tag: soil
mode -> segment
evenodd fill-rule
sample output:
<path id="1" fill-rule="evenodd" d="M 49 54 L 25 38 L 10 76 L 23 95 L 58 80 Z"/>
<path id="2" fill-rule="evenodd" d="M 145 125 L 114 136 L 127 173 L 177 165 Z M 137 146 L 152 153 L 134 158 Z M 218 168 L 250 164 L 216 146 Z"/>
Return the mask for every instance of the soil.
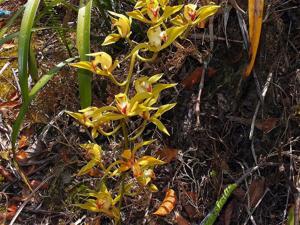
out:
<path id="1" fill-rule="evenodd" d="M 243 38 L 236 11 L 231 9 L 225 34 L 222 14 L 216 16 L 213 23 L 215 39 L 210 42 L 207 28 L 194 30 L 188 40 L 179 40 L 180 46 L 174 45 L 162 52 L 154 63 L 141 63 L 135 67 L 142 74 L 165 73 L 162 82 L 178 83 L 177 88 L 165 90 L 160 99 L 161 104 L 177 102 L 176 107 L 164 115 L 162 120 L 171 134 L 169 137 L 158 132 L 154 125 L 148 125 L 144 133 L 144 139 L 156 138 L 158 142 L 150 145 L 146 152 L 153 155 L 160 151 L 167 149 L 176 154 L 169 162 L 155 170 L 156 178 L 154 182 L 159 189 L 157 193 L 142 192 L 133 197 L 125 196 L 122 211 L 122 224 L 199 224 L 213 208 L 226 186 L 237 181 L 250 170 L 258 166 L 258 170 L 252 171 L 231 196 L 221 212 L 215 224 L 223 225 L 234 224 L 287 224 L 287 211 L 299 201 L 300 99 L 300 21 L 299 4 L 295 1 L 281 1 L 271 0 L 265 2 L 267 12 L 263 22 L 262 34 L 254 71 L 248 78 L 244 79 L 242 75 L 247 63 L 248 55 Z M 67 67 L 46 85 L 32 104 L 21 132 L 18 153 L 20 166 L 34 187 L 45 182 L 32 196 L 11 161 L 4 158 L 10 147 L 9 137 L 12 125 L 20 106 L 4 110 L 0 109 L 0 175 L 0 204 L 0 220 L 7 214 L 7 225 L 16 213 L 16 208 L 22 209 L 14 224 L 112 224 L 111 220 L 103 215 L 82 210 L 75 205 L 87 188 L 96 189 L 103 174 L 99 171 L 93 176 L 77 177 L 76 173 L 87 162 L 79 145 L 90 140 L 89 132 L 67 115 L 64 110 L 79 111 L 78 90 L 76 79 L 76 70 Z M 68 53 L 56 32 L 45 30 L 33 36 L 40 70 L 45 72 L 63 59 L 68 58 Z M 93 105 L 102 106 L 110 103 L 119 90 L 101 77 L 95 76 L 93 80 Z M 163 218 L 152 215 L 161 203 L 168 188 L 175 190 L 177 201 L 174 211 Z M 95 139 L 105 150 L 103 160 L 109 163 L 118 156 L 120 135 L 110 139 L 99 137 Z M 95 51 L 100 51 L 99 43 L 109 30 L 100 31 L 96 24 L 92 22 L 92 47 Z M 119 44 L 114 48 L 104 48 L 113 55 L 123 59 L 126 54 L 123 44 Z M 74 32 L 70 32 L 68 38 L 72 54 L 76 55 Z M 15 11 L 23 2 L 17 5 L 7 0 L 1 8 Z M 128 69 L 118 69 L 118 77 L 121 81 Z M 61 12 L 61 21 L 68 12 L 59 5 L 56 10 Z M 100 20 L 98 11 L 93 11 L 95 23 Z M 67 20 L 75 21 L 77 16 L 68 14 Z M 236 2 L 246 9 L 248 5 L 241 1 Z M 131 8 L 127 1 L 120 7 Z M 1 59 L 0 68 L 8 59 Z M 109 186 L 113 186 L 120 180 L 114 180 Z M 9 100 L 8 95 L 2 98 L 3 102 Z M 138 33 L 134 33 L 137 39 L 143 37 Z M 199 85 L 204 75 L 203 88 Z M 16 68 L 16 59 L 10 59 Z M 268 90 L 263 98 L 262 94 L 264 89 Z M 41 25 L 46 25 L 48 21 L 41 21 Z M 199 102 L 199 87 L 202 91 Z M 200 110 L 195 109 L 200 105 Z M 11 82 L 15 82 L 11 76 Z"/>

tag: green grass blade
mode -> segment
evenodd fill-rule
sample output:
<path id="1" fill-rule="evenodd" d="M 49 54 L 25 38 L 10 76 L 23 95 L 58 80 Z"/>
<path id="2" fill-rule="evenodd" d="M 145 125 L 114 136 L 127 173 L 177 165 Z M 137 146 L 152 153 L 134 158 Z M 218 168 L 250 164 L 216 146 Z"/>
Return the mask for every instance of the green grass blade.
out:
<path id="1" fill-rule="evenodd" d="M 47 73 L 40 78 L 40 79 L 34 86 L 29 93 L 27 100 L 24 101 L 20 109 L 20 111 L 13 125 L 12 130 L 12 148 L 15 149 L 15 146 L 20 130 L 22 124 L 25 116 L 28 110 L 29 106 L 31 102 L 39 91 L 44 87 L 53 76 L 67 64 L 75 60 L 76 58 L 77 57 L 73 58 L 70 58 L 62 62 L 57 65 Z"/>
<path id="2" fill-rule="evenodd" d="M 19 36 L 19 32 L 14 32 L 16 33 L 12 33 L 8 35 L 7 35 L 4 37 L 0 39 L 0 46 L 16 37 Z"/>
<path id="3" fill-rule="evenodd" d="M 89 57 L 85 55 L 90 53 L 90 28 L 91 16 L 92 0 L 90 0 L 84 5 L 82 0 L 80 2 L 80 7 L 78 12 L 77 31 L 77 46 L 81 62 L 82 61 L 88 61 Z M 91 80 L 92 82 L 92 73 L 86 70 L 82 69 L 78 69 L 78 80 L 79 84 L 80 102 L 82 108 L 85 108 L 91 105 L 92 99 Z"/>
<path id="4" fill-rule="evenodd" d="M 41 0 L 28 0 L 24 13 L 22 20 L 21 25 L 19 36 L 18 53 L 18 67 L 20 83 L 21 90 L 23 102 L 28 101 L 29 94 L 28 81 L 28 61 L 30 44 L 31 34 L 31 30 L 33 26 L 34 20 L 40 1 Z"/>
<path id="5" fill-rule="evenodd" d="M 23 6 L 19 8 L 8 21 L 5 26 L 0 29 L 0 38 L 2 38 L 5 33 L 6 33 L 9 28 L 15 21 L 24 10 L 25 7 Z"/>
<path id="6" fill-rule="evenodd" d="M 217 219 L 219 215 L 219 214 L 228 200 L 232 193 L 237 187 L 238 186 L 236 183 L 232 184 L 231 184 L 226 187 L 220 199 L 219 198 L 215 204 L 215 206 L 211 213 L 209 213 L 206 217 L 201 223 L 200 225 L 213 225 Z"/>
<path id="7" fill-rule="evenodd" d="M 30 47 L 29 58 L 28 67 L 30 76 L 31 76 L 35 83 L 36 82 L 38 81 L 38 68 L 36 59 L 34 50 L 33 43 L 31 43 Z"/>
<path id="8" fill-rule="evenodd" d="M 287 225 L 294 225 L 295 223 L 295 206 L 293 205 L 289 208 L 288 215 L 288 220 Z"/>

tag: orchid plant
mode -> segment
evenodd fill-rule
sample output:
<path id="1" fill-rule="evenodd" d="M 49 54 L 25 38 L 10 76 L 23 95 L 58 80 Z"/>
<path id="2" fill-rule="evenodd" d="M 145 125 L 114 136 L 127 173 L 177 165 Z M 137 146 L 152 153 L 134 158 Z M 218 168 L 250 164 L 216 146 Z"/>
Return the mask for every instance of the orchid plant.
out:
<path id="1" fill-rule="evenodd" d="M 101 187 L 99 191 L 93 191 L 87 195 L 86 203 L 77 205 L 83 208 L 95 212 L 99 212 L 114 219 L 117 224 L 120 220 L 120 209 L 123 196 L 129 195 L 131 186 L 125 183 L 125 179 L 134 180 L 142 188 L 151 191 L 158 191 L 157 187 L 152 183 L 155 178 L 154 168 L 165 163 L 163 161 L 152 156 L 143 154 L 145 152 L 139 150 L 152 144 L 154 140 L 135 143 L 138 138 L 142 139 L 144 130 L 149 123 L 154 124 L 163 133 L 170 135 L 166 127 L 160 119 L 163 114 L 173 108 L 177 103 L 159 105 L 159 98 L 162 91 L 173 87 L 177 84 L 160 83 L 163 74 L 157 74 L 150 76 L 136 75 L 131 86 L 136 60 L 151 62 L 158 56 L 159 52 L 167 48 L 180 37 L 184 38 L 189 29 L 216 13 L 220 7 L 213 3 L 199 7 L 193 4 L 169 6 L 169 0 L 138 0 L 135 5 L 134 10 L 125 15 L 113 12 L 109 12 L 114 32 L 106 37 L 102 45 L 111 45 L 123 39 L 129 43 L 130 50 L 126 59 L 131 58 L 128 73 L 123 81 L 118 81 L 114 75 L 115 69 L 123 63 L 113 59 L 107 52 L 98 52 L 87 55 L 94 57 L 92 61 L 82 61 L 70 64 L 71 66 L 88 70 L 96 74 L 109 79 L 122 90 L 115 96 L 114 102 L 108 106 L 98 107 L 90 107 L 74 112 L 67 112 L 82 125 L 91 130 L 91 137 L 96 138 L 100 135 L 108 137 L 116 134 L 122 129 L 124 147 L 120 150 L 119 159 L 106 166 L 102 159 L 103 150 L 97 143 L 89 143 L 81 145 L 87 154 L 88 163 L 78 172 L 78 176 L 84 175 L 94 168 L 102 169 L 104 175 L 101 180 Z M 132 35 L 131 26 L 133 19 L 145 24 L 148 28 L 146 34 L 148 41 L 138 43 L 130 39 Z M 120 192 L 113 198 L 115 187 L 110 192 L 106 186 L 107 178 L 121 177 Z M 153 57 L 145 58 L 140 55 L 139 50 L 153 53 Z M 134 123 L 135 129 L 129 133 L 129 129 L 133 127 Z"/>

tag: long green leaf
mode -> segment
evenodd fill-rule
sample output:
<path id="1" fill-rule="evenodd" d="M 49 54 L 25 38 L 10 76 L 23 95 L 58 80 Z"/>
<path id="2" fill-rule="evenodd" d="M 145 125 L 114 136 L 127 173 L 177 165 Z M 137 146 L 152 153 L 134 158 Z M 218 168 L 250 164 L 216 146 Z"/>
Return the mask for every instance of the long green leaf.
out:
<path id="1" fill-rule="evenodd" d="M 34 20 L 40 1 L 41 0 L 28 0 L 24 13 L 22 20 L 19 36 L 18 53 L 18 67 L 20 83 L 21 90 L 23 102 L 29 101 L 28 100 L 29 95 L 28 80 L 28 61 L 30 44 L 31 34 L 31 30 L 33 26 Z"/>
<path id="2" fill-rule="evenodd" d="M 86 54 L 90 53 L 90 28 L 91 16 L 92 0 L 90 0 L 84 5 L 82 0 L 80 2 L 80 7 L 78 12 L 77 31 L 77 46 L 81 62 L 82 61 L 88 61 L 89 57 Z M 86 70 L 82 69 L 78 69 L 79 92 L 80 94 L 80 103 L 82 108 L 85 108 L 91 105 L 92 99 L 91 80 L 92 82 L 92 73 Z"/>
<path id="3" fill-rule="evenodd" d="M 201 223 L 200 225 L 213 225 L 214 223 L 217 219 L 219 215 L 219 214 L 223 208 L 229 198 L 234 190 L 236 189 L 238 185 L 236 183 L 228 185 L 223 192 L 222 196 L 221 197 L 215 204 L 215 206 L 211 213 L 209 213 L 206 217 Z"/>
<path id="4" fill-rule="evenodd" d="M 43 88 L 54 75 L 67 64 L 75 60 L 77 57 L 73 58 L 70 58 L 58 64 L 52 69 L 47 73 L 40 78 L 40 79 L 34 86 L 31 90 L 28 95 L 28 97 L 23 103 L 20 109 L 20 111 L 13 125 L 12 130 L 12 148 L 15 149 L 15 145 L 19 134 L 22 123 L 26 114 L 28 110 L 29 105 L 41 88 Z"/>
<path id="5" fill-rule="evenodd" d="M 16 37 L 19 36 L 19 32 L 14 32 L 16 33 L 12 33 L 8 35 L 7 35 L 4 37 L 0 39 L 0 46 Z"/>
<path id="6" fill-rule="evenodd" d="M 35 82 L 39 81 L 38 80 L 38 69 L 37 62 L 34 50 L 33 44 L 31 41 L 29 55 L 28 70 L 30 75 Z"/>

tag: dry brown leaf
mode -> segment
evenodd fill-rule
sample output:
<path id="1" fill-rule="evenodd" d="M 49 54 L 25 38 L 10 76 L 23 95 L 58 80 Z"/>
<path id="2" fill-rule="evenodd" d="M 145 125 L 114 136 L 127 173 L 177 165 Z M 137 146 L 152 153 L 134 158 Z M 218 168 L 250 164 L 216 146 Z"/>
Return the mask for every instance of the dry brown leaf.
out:
<path id="1" fill-rule="evenodd" d="M 30 183 L 31 187 L 34 189 L 38 187 L 42 182 L 38 180 L 31 180 Z M 46 183 L 44 183 L 40 188 L 40 190 L 45 190 L 49 188 L 49 185 Z"/>
<path id="2" fill-rule="evenodd" d="M 190 223 L 183 217 L 178 213 L 180 212 L 175 212 L 174 220 L 175 220 L 178 225 L 190 225 Z"/>
<path id="3" fill-rule="evenodd" d="M 160 158 L 162 160 L 167 163 L 171 163 L 169 162 L 176 160 L 178 155 L 178 149 L 165 147 L 165 148 L 156 152 L 156 156 Z"/>
<path id="4" fill-rule="evenodd" d="M 89 176 L 94 177 L 102 177 L 103 176 L 103 172 L 100 170 L 96 168 L 92 168 L 88 173 Z"/>
<path id="5" fill-rule="evenodd" d="M 4 27 L 5 26 L 5 22 L 4 21 L 0 21 L 0 29 Z"/>
<path id="6" fill-rule="evenodd" d="M 248 0 L 248 6 L 249 26 L 249 36 L 250 48 L 249 52 L 250 60 L 244 72 L 244 77 L 248 77 L 250 74 L 253 68 L 255 62 L 257 51 L 259 44 L 262 26 L 263 13 L 264 5 L 264 0 Z"/>
<path id="7" fill-rule="evenodd" d="M 254 207 L 259 201 L 262 197 L 265 191 L 266 187 L 266 183 L 264 178 L 260 179 L 253 180 L 249 187 L 250 205 L 250 207 Z"/>
<path id="8" fill-rule="evenodd" d="M 176 203 L 176 195 L 174 190 L 172 189 L 168 189 L 166 193 L 165 197 L 162 203 L 159 207 L 153 214 L 156 215 L 161 216 L 165 216 L 169 214 L 174 208 Z"/>
<path id="9" fill-rule="evenodd" d="M 238 187 L 237 187 L 232 194 L 234 197 L 240 201 L 244 201 L 246 193 L 242 188 Z"/>
<path id="10" fill-rule="evenodd" d="M 17 211 L 18 208 L 17 207 L 15 204 L 11 204 L 13 205 L 9 205 L 6 210 L 6 212 L 0 213 L 0 222 L 3 222 L 5 220 L 11 220 L 14 216 Z"/>
<path id="11" fill-rule="evenodd" d="M 198 27 L 204 29 L 206 27 L 207 21 L 208 20 L 204 20 L 200 22 L 199 21 Z"/>
<path id="12" fill-rule="evenodd" d="M 235 208 L 234 205 L 234 201 L 230 201 L 229 205 L 228 203 L 227 205 L 224 212 L 224 225 L 230 225 L 231 223 L 231 221 L 233 213 L 233 209 Z"/>
<path id="13" fill-rule="evenodd" d="M 15 180 L 14 179 L 9 171 L 7 171 L 1 164 L 0 166 L 0 175 L 1 175 L 6 179 L 11 182 Z"/>
<path id="14" fill-rule="evenodd" d="M 26 162 L 27 161 L 29 156 L 28 153 L 23 150 L 19 150 L 16 154 L 16 159 L 20 162 Z"/>
<path id="15" fill-rule="evenodd" d="M 29 165 L 31 166 L 26 166 L 28 167 L 24 169 L 24 172 L 26 176 L 28 176 L 36 172 L 37 168 L 37 166 L 35 165 Z"/>
<path id="16" fill-rule="evenodd" d="M 1 102 L 0 105 L 0 111 L 7 109 L 15 108 L 15 107 L 20 105 L 20 102 L 17 100 L 13 101 Z"/>
<path id="17" fill-rule="evenodd" d="M 21 97 L 19 92 L 18 91 L 14 91 L 8 98 L 9 101 L 14 101 L 20 99 L 20 97 Z"/>
<path id="18" fill-rule="evenodd" d="M 70 157 L 69 153 L 68 148 L 64 146 L 65 147 L 60 148 L 59 151 L 59 155 L 62 160 L 66 163 L 68 163 L 70 161 Z"/>
<path id="19" fill-rule="evenodd" d="M 192 88 L 193 86 L 194 85 L 200 82 L 203 71 L 203 67 L 198 67 L 190 74 L 181 82 L 184 87 L 188 89 Z M 208 77 L 211 77 L 215 75 L 216 71 L 216 70 L 210 67 L 206 70 Z"/>
<path id="20" fill-rule="evenodd" d="M 18 148 L 21 149 L 28 146 L 29 144 L 29 142 L 27 136 L 23 135 L 22 135 L 18 142 Z"/>
<path id="21" fill-rule="evenodd" d="M 279 120 L 278 118 L 270 118 L 266 119 L 261 122 L 256 122 L 255 124 L 257 128 L 261 130 L 266 134 L 273 130 L 276 127 Z"/>
<path id="22" fill-rule="evenodd" d="M 20 96 L 18 92 L 16 91 L 15 91 L 7 98 L 9 99 L 5 102 L 0 102 L 0 111 L 6 110 L 9 109 L 15 108 L 15 107 L 20 105 Z"/>

